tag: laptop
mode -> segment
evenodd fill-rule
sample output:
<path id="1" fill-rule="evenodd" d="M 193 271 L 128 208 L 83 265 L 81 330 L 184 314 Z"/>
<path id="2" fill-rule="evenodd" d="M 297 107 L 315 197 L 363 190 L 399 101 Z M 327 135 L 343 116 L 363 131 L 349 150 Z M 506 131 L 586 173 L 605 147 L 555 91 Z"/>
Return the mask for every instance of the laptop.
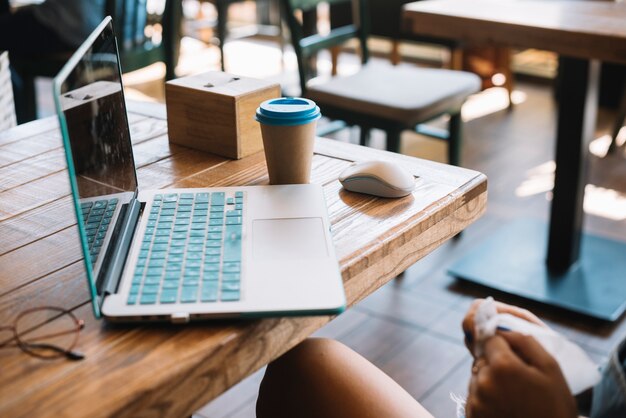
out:
<path id="1" fill-rule="evenodd" d="M 342 281 L 334 250 L 323 190 L 319 185 L 296 185 L 147 190 L 139 189 L 125 104 L 117 46 L 110 17 L 107 17 L 76 52 L 54 80 L 54 97 L 61 128 L 84 260 L 95 316 L 120 321 L 164 320 L 182 324 L 194 319 L 296 315 L 337 314 L 345 309 L 345 298 Z"/>

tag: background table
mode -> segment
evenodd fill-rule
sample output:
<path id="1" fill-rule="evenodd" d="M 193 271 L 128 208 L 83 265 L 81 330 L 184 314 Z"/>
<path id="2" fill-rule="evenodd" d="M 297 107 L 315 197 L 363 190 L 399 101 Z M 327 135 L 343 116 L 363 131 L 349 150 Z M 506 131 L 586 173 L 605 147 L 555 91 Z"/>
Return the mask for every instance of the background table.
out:
<path id="1" fill-rule="evenodd" d="M 44 361 L 30 357 L 14 348 L 0 350 L 0 417 L 83 416 L 96 417 L 187 416 L 230 387 L 297 344 L 332 318 L 328 317 L 279 318 L 250 321 L 205 322 L 182 326 L 160 325 L 115 326 L 93 319 L 70 196 L 66 167 L 57 122 L 50 117 L 0 133 L 0 325 L 10 324 L 18 313 L 32 306 L 53 305 L 70 308 L 87 323 L 80 337 L 78 349 L 86 354 L 86 360 L 75 362 L 64 360 Z M 487 190 L 486 176 L 473 171 L 320 138 L 316 141 L 312 181 L 323 185 L 327 200 L 333 235 L 349 305 L 355 304 L 478 218 L 485 209 Z M 169 144 L 163 106 L 149 107 L 133 107 L 129 116 L 140 188 L 223 186 L 267 184 L 265 161 L 262 152 L 240 160 L 232 160 Z M 403 166 L 419 177 L 414 195 L 395 200 L 377 198 L 343 191 L 336 177 L 351 161 L 385 159 Z"/>
<path id="2" fill-rule="evenodd" d="M 599 71 L 599 60 L 626 64 L 626 3 L 599 1 L 543 1 L 437 0 L 412 3 L 404 7 L 404 23 L 407 29 L 419 34 L 444 37 L 474 43 L 552 50 L 561 54 L 559 73 L 561 82 L 556 147 L 556 172 L 547 242 L 545 225 L 537 222 L 520 222 L 509 225 L 454 266 L 450 272 L 456 276 L 493 288 L 554 305 L 604 320 L 617 320 L 626 308 L 626 257 L 626 244 L 583 233 L 583 204 L 588 148 L 595 128 Z"/>

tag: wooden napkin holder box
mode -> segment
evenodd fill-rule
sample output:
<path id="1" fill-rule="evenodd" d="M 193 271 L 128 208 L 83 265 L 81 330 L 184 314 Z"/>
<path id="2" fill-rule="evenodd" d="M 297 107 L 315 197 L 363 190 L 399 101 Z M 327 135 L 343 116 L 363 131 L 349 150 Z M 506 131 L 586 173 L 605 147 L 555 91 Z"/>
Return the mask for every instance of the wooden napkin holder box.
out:
<path id="1" fill-rule="evenodd" d="M 280 85 L 276 83 L 214 71 L 176 79 L 166 82 L 166 102 L 169 140 L 173 143 L 235 159 L 239 159 L 262 150 L 263 145 L 259 123 L 255 119 L 256 109 L 263 101 L 281 96 Z"/>

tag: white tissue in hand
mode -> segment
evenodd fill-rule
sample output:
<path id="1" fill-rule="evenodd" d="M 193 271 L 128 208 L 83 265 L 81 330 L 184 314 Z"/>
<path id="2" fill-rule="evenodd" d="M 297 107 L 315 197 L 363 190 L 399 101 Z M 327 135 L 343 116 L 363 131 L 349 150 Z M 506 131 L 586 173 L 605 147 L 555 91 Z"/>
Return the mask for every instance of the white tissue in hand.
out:
<path id="1" fill-rule="evenodd" d="M 597 366 L 581 348 L 550 328 L 546 328 L 509 314 L 498 314 L 496 308 L 494 299 L 490 297 L 481 304 L 476 312 L 475 319 L 476 357 L 481 356 L 483 343 L 486 338 L 494 335 L 498 327 L 504 327 L 516 332 L 532 336 L 541 344 L 544 349 L 556 359 L 566 380 L 572 394 L 576 395 L 593 386 L 600 380 L 600 374 Z"/>

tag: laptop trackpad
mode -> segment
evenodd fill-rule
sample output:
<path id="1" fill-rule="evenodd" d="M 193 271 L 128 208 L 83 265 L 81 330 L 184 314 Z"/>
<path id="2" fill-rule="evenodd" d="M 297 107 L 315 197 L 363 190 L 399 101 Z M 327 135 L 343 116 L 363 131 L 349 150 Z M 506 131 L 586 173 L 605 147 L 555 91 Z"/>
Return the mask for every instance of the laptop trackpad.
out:
<path id="1" fill-rule="evenodd" d="M 253 254 L 254 258 L 265 260 L 289 260 L 319 258 L 324 258 L 328 256 L 328 251 L 325 238 L 323 223 L 321 218 L 297 218 L 293 219 L 262 219 L 254 220 L 252 225 L 253 247 Z"/>

